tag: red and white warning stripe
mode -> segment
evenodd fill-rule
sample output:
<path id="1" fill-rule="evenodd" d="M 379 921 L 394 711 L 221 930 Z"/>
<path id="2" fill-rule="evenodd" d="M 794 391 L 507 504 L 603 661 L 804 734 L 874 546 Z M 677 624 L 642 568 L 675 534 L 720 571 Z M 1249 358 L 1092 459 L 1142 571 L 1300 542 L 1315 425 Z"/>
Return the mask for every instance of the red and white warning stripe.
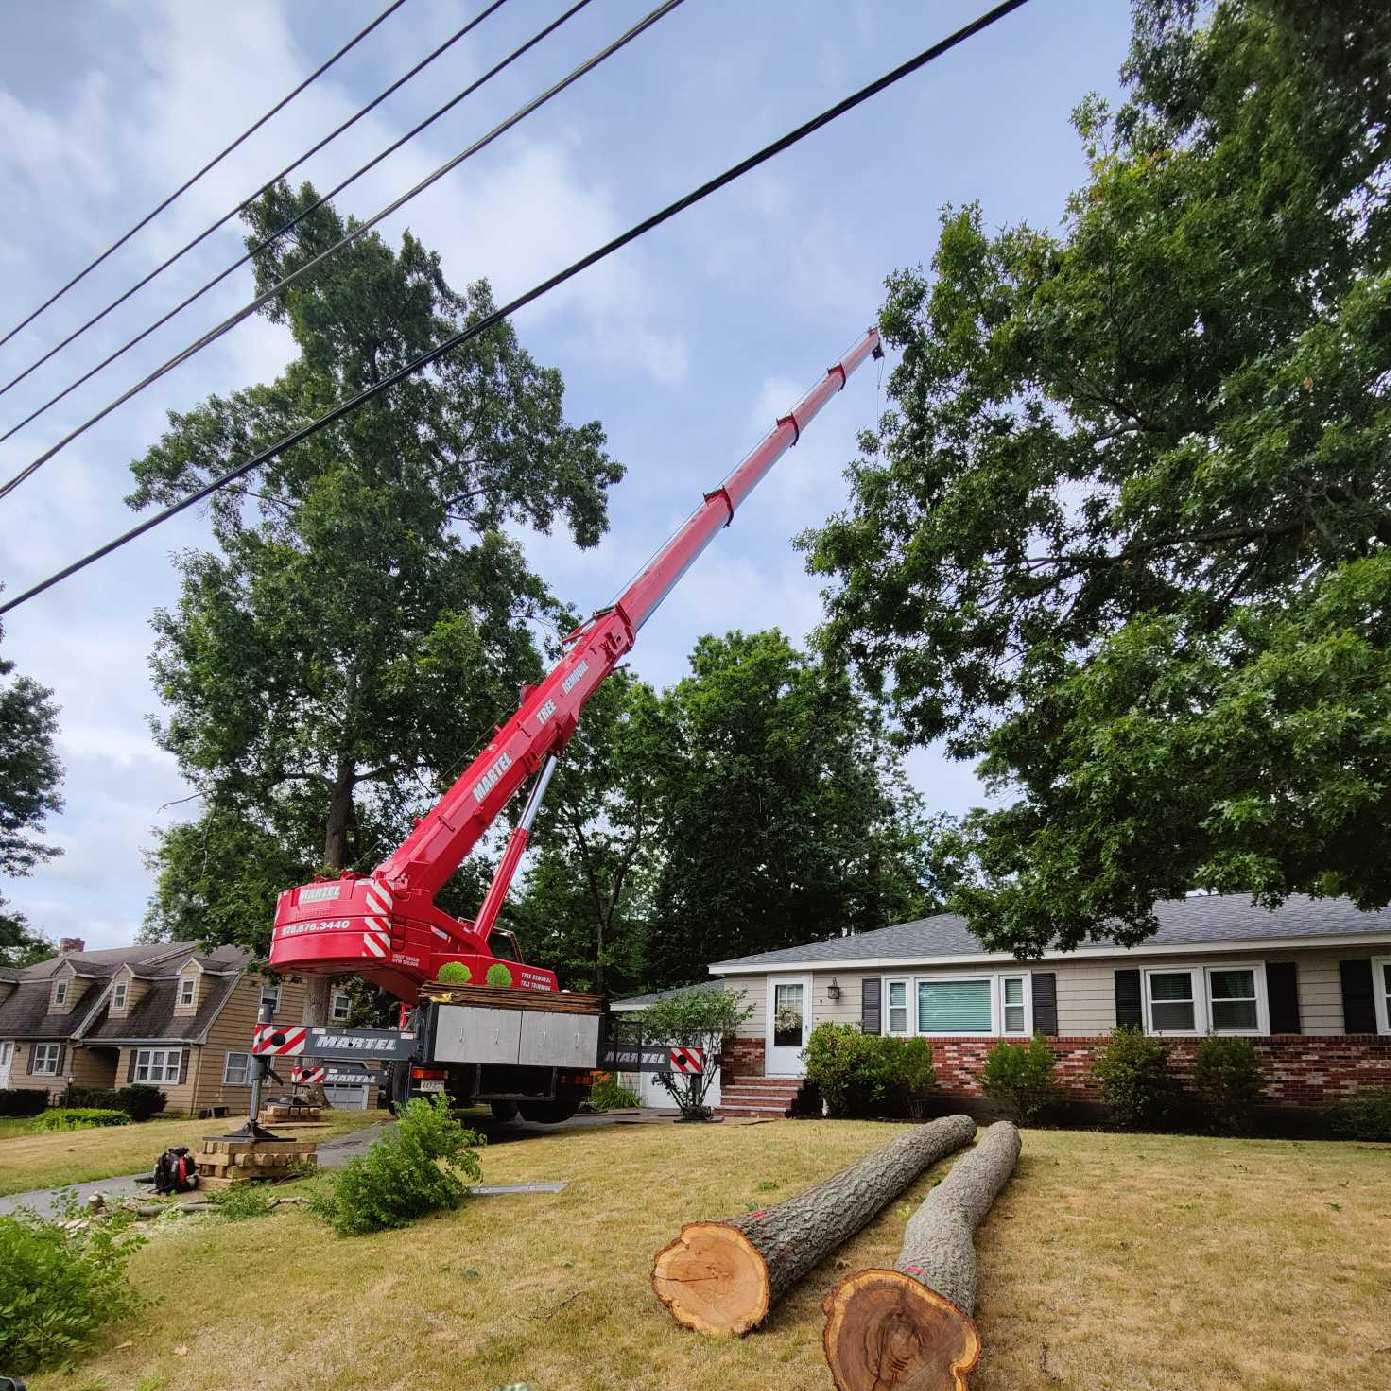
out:
<path id="1" fill-rule="evenodd" d="M 291 1082 L 296 1085 L 314 1085 L 322 1082 L 326 1074 L 326 1068 L 322 1065 L 297 1065 L 291 1069 Z"/>
<path id="2" fill-rule="evenodd" d="M 685 1074 L 701 1074 L 704 1070 L 704 1050 L 698 1048 L 680 1047 L 672 1047 L 669 1054 L 672 1071 Z"/>
<path id="3" fill-rule="evenodd" d="M 306 1046 L 308 1028 L 301 1026 L 279 1026 L 272 1024 L 257 1024 L 252 1037 L 251 1053 L 258 1056 L 265 1055 L 283 1056 L 301 1054 Z"/>
<path id="4" fill-rule="evenodd" d="M 368 910 L 363 935 L 363 955 L 379 959 L 386 958 L 390 952 L 390 918 L 392 910 L 392 898 L 386 887 L 376 880 L 370 880 L 363 897 Z"/>

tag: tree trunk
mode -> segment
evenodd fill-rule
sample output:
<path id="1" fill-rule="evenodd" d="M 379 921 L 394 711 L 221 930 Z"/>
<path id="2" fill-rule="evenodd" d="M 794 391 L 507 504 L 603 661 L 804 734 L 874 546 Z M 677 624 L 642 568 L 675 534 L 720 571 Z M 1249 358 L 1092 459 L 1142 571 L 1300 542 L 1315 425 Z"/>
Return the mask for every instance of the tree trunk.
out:
<path id="1" fill-rule="evenodd" d="M 932 1164 L 972 1141 L 976 1126 L 968 1116 L 949 1116 L 914 1128 L 829 1179 L 769 1209 L 722 1221 L 685 1223 L 678 1238 L 657 1254 L 652 1277 L 653 1291 L 679 1324 L 706 1333 L 743 1335 L 763 1322 L 772 1306 L 812 1268 L 856 1233 Z"/>
<path id="2" fill-rule="evenodd" d="M 980 1340 L 973 1316 L 977 1300 L 977 1263 L 973 1233 L 1014 1170 L 1022 1143 L 1017 1128 L 1003 1120 L 988 1128 L 972 1151 L 957 1162 L 944 1182 L 933 1189 L 908 1223 L 896 1268 L 860 1270 L 844 1277 L 824 1299 L 823 1349 L 838 1391 L 962 1391 L 980 1356 Z"/>

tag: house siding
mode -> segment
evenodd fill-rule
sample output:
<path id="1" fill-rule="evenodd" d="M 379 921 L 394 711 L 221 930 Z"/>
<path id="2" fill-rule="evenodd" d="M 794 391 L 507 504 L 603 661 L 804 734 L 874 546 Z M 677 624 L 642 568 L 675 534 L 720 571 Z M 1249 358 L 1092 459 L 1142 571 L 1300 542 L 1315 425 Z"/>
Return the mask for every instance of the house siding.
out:
<path id="1" fill-rule="evenodd" d="M 196 1104 L 199 1108 L 226 1107 L 230 1113 L 244 1112 L 249 1106 L 250 1086 L 226 1086 L 223 1082 L 227 1052 L 248 1052 L 254 1027 L 257 1021 L 263 981 L 256 976 L 243 975 L 208 1032 L 206 1046 L 202 1049 L 197 1083 Z M 281 983 L 280 1006 L 273 1017 L 275 1023 L 299 1023 L 302 1017 L 306 989 L 302 982 L 283 977 Z M 289 1069 L 276 1068 L 287 1078 Z"/>

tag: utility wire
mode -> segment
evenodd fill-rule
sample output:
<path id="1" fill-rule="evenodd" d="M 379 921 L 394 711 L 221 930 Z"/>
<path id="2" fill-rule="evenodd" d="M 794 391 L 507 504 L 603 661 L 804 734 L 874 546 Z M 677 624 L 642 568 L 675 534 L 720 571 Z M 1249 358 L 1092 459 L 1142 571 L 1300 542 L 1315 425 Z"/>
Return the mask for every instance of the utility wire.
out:
<path id="1" fill-rule="evenodd" d="M 205 164 L 157 206 L 22 320 L 0 338 L 1 347 L 84 278 L 247 139 L 403 5 L 406 0 L 394 0 L 384 10 L 232 142 Z"/>
<path id="2" fill-rule="evenodd" d="M 406 377 L 418 372 L 463 344 L 482 335 L 542 296 L 763 164 L 1022 7 L 1029 0 L 1005 0 L 981 16 L 708 181 L 474 323 L 448 337 L 371 385 L 165 508 L 0 606 L 0 616 L 10 611 L 204 499 L 315 434 Z"/>
<path id="3" fill-rule="evenodd" d="M 259 242 L 206 283 L 0 436 L 2 443 L 166 323 L 247 262 L 463 100 L 492 79 L 587 6 L 592 0 L 576 0 L 576 3 L 373 158 Z M 80 426 L 0 488 L 0 498 L 107 413 L 234 327 L 302 273 L 323 259 L 322 255 L 271 287 L 267 292 L 194 342 Z M 323 256 L 331 255 L 360 236 L 447 171 L 479 151 L 507 129 L 640 33 L 646 21 L 611 46 L 459 155 L 381 213 L 355 229 Z M 660 8 L 663 14 L 683 0 L 672 0 Z"/>
<path id="4" fill-rule="evenodd" d="M 360 120 L 504 5 L 508 0 L 494 0 L 484 10 L 457 30 L 389 86 L 235 206 L 209 225 L 116 298 L 0 387 L 0 395 L 5 394 L 118 307 L 230 220 L 245 211 L 251 204 Z M 7 439 L 17 429 L 35 419 L 75 387 L 118 357 L 141 339 L 135 338 L 64 392 L 45 403 L 2 438 Z M 193 300 L 189 299 L 145 332 L 150 332 Z M 244 257 L 226 271 L 224 276 L 248 259 Z M 270 241 L 288 228 L 280 228 L 266 239 Z"/>

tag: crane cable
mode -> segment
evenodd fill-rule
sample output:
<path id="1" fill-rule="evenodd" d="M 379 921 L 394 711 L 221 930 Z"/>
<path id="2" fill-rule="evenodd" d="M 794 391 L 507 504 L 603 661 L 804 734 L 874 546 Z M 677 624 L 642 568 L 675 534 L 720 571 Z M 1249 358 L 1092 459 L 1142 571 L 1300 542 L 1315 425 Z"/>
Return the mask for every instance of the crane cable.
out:
<path id="1" fill-rule="evenodd" d="M 205 164 L 157 206 L 28 315 L 0 338 L 1 347 L 90 273 L 239 146 L 403 5 L 407 0 L 393 0 L 385 9 L 234 140 Z"/>
<path id="2" fill-rule="evenodd" d="M 216 492 L 323 429 L 377 395 L 465 343 L 489 331 L 535 300 L 761 165 L 1027 4 L 1029 0 L 1004 0 L 989 11 L 721 173 L 472 324 L 451 335 L 373 384 L 262 450 L 0 606 L 1 616 Z"/>
<path id="3" fill-rule="evenodd" d="M 0 397 L 17 385 L 219 229 L 369 113 L 499 9 L 508 1 L 495 0 L 366 104 L 352 114 L 311 147 L 173 253 L 4 384 L 0 386 Z M 98 365 L 11 428 L 0 440 L 6 439 L 49 409 L 71 391 L 119 357 L 249 258 L 242 257 L 218 277 Z M 271 233 L 250 255 L 289 228 L 292 223 Z"/>
<path id="4" fill-rule="evenodd" d="M 336 253 L 460 162 L 466 160 L 630 40 L 653 18 L 648 19 L 498 126 L 390 206 L 356 228 L 322 256 L 293 273 L 194 342 L 76 428 L 0 487 L 1 498 L 104 416 L 231 329 L 323 257 Z M 234 262 L 0 436 L 0 444 L 87 381 L 290 230 L 468 96 L 472 94 L 585 8 L 592 0 L 576 0 L 573 5 L 456 94 L 446 103 L 251 248 Z M 683 0 L 671 0 L 659 9 L 664 14 Z"/>

